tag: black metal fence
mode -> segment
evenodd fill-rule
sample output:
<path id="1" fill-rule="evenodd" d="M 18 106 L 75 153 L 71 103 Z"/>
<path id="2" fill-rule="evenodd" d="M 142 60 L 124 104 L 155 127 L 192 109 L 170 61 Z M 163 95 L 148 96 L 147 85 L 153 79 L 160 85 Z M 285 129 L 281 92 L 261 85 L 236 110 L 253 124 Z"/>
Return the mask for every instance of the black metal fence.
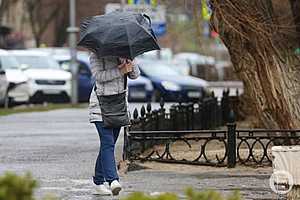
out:
<path id="1" fill-rule="evenodd" d="M 129 133 L 126 141 L 125 158 L 131 161 L 137 160 L 146 161 L 156 161 L 174 163 L 196 164 L 224 166 L 227 155 L 227 142 L 226 131 L 193 131 L 146 131 L 142 132 L 138 131 Z M 211 141 L 217 141 L 223 144 L 223 150 L 225 151 L 214 155 L 208 154 L 211 144 L 210 146 Z"/>
<path id="2" fill-rule="evenodd" d="M 271 148 L 275 145 L 287 145 L 289 144 L 300 145 L 300 130 L 276 130 L 256 129 L 242 130 L 236 129 L 236 123 L 228 123 L 225 130 L 196 130 L 174 131 L 129 131 L 125 138 L 125 150 L 124 154 L 125 158 L 131 161 L 135 160 L 148 161 L 156 161 L 174 163 L 180 163 L 200 165 L 224 166 L 231 167 L 235 167 L 236 163 L 244 165 L 269 165 L 272 163 Z"/>
<path id="3" fill-rule="evenodd" d="M 237 111 L 234 113 L 238 113 L 239 97 L 237 96 L 229 96 L 229 90 L 223 92 L 223 96 L 219 102 L 212 92 L 212 96 L 207 96 L 197 102 L 189 103 L 180 103 L 172 105 L 168 112 L 166 111 L 165 106 L 163 99 L 161 100 L 160 105 L 160 109 L 152 110 L 151 103 L 148 103 L 146 107 L 143 106 L 140 111 L 140 117 L 137 109 L 134 110 L 133 116 L 132 125 L 130 129 L 135 131 L 139 130 L 148 131 L 153 130 L 153 131 L 157 130 L 161 131 L 166 130 L 178 131 L 179 130 L 201 130 L 214 129 L 227 124 L 230 111 L 231 110 Z M 239 114 L 238 116 L 239 120 L 240 118 Z"/>
<path id="4" fill-rule="evenodd" d="M 236 145 L 234 145 L 236 150 L 232 153 L 237 155 L 237 161 L 242 164 L 247 165 L 252 163 L 255 164 L 265 164 L 263 163 L 271 164 L 272 160 L 271 151 L 272 146 L 277 145 L 275 146 L 282 145 L 300 145 L 300 129 L 288 130 L 267 130 L 269 129 L 239 130 L 238 129 L 231 133 L 236 135 L 232 138 L 236 140 Z"/>
<path id="5" fill-rule="evenodd" d="M 134 111 L 134 118 L 132 121 L 132 125 L 125 133 L 124 158 L 132 161 L 136 160 L 147 161 L 158 161 L 162 162 L 220 166 L 235 167 L 236 163 L 247 165 L 270 165 L 272 161 L 271 152 L 271 147 L 275 145 L 300 144 L 300 130 L 273 130 L 257 129 L 241 130 L 236 128 L 236 117 L 233 110 L 237 109 L 238 101 L 237 97 L 229 98 L 228 93 L 224 93 L 225 95 L 219 103 L 215 97 L 208 97 L 200 102 L 174 105 L 167 111 L 164 107 L 164 102 L 162 101 L 158 110 L 151 110 L 151 104 L 148 104 L 146 108 L 142 107 L 140 117 L 137 110 Z M 217 128 L 221 130 L 214 130 Z"/>

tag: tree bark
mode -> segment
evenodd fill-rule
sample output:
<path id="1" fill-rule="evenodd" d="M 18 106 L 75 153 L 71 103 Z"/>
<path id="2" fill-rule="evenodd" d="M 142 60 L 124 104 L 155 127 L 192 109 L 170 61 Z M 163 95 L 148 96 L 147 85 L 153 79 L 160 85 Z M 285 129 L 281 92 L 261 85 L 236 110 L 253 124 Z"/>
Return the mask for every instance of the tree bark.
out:
<path id="1" fill-rule="evenodd" d="M 280 4 L 274 0 L 212 0 L 213 14 L 211 22 L 215 30 L 219 33 L 222 40 L 226 46 L 228 48 L 235 71 L 244 83 L 245 89 L 249 93 L 252 103 L 254 103 L 257 116 L 266 128 L 274 129 L 279 128 L 285 129 L 300 128 L 300 65 L 299 58 L 294 54 L 295 44 L 295 24 L 291 22 L 292 16 L 291 8 L 285 5 L 289 4 L 288 0 L 280 0 Z M 285 14 L 279 13 L 278 10 L 283 10 Z"/>
<path id="2" fill-rule="evenodd" d="M 292 10 L 294 23 L 296 25 L 297 37 L 298 43 L 298 47 L 300 47 L 300 0 L 290 0 L 291 10 Z"/>

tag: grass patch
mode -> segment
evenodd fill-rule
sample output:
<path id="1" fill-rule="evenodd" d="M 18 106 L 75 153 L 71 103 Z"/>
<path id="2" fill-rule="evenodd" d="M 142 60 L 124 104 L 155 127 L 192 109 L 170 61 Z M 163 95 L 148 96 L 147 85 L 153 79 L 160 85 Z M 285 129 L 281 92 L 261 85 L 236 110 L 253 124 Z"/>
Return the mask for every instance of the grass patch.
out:
<path id="1" fill-rule="evenodd" d="M 0 116 L 4 116 L 12 114 L 20 113 L 35 112 L 43 112 L 60 109 L 77 108 L 86 108 L 87 106 L 87 104 L 79 104 L 75 105 L 69 104 L 45 104 L 41 105 L 36 105 L 22 106 L 18 106 L 13 108 L 3 109 L 5 108 L 0 108 Z"/>

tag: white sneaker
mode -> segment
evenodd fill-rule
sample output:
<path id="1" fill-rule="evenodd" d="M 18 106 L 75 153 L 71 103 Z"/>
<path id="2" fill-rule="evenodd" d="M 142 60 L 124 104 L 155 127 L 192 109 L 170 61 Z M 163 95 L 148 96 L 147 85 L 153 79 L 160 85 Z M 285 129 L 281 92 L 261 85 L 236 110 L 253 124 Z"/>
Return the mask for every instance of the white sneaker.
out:
<path id="1" fill-rule="evenodd" d="M 111 183 L 110 187 L 113 195 L 119 195 L 119 193 L 122 189 L 122 187 L 120 183 L 116 180 L 115 180 Z"/>
<path id="2" fill-rule="evenodd" d="M 92 194 L 97 195 L 106 196 L 110 196 L 112 195 L 112 191 L 109 189 L 107 184 L 103 184 L 99 185 L 96 185 L 94 191 L 94 193 Z"/>

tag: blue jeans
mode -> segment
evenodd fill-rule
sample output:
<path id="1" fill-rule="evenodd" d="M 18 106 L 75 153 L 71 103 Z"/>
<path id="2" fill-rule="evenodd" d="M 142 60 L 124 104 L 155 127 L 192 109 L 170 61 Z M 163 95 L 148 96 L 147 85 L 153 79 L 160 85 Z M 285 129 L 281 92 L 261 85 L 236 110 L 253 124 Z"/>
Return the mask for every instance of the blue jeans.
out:
<path id="1" fill-rule="evenodd" d="M 100 150 L 97 159 L 95 167 L 95 175 L 93 178 L 94 183 L 97 185 L 103 184 L 104 182 L 108 182 L 110 183 L 115 180 L 119 180 L 119 177 L 117 171 L 115 157 L 115 145 L 119 136 L 120 128 L 107 128 L 103 127 L 103 122 L 95 122 L 95 125 L 97 129 L 100 139 Z"/>

